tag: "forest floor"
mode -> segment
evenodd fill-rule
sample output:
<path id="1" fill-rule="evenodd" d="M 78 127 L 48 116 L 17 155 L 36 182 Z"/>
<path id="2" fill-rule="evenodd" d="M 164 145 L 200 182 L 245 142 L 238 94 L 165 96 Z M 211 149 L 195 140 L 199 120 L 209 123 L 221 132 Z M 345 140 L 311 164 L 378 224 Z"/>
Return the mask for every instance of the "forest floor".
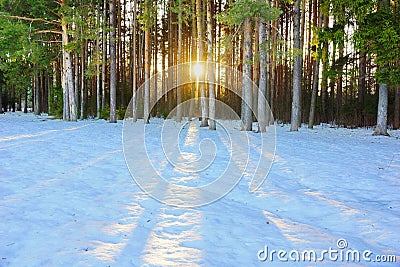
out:
<path id="1" fill-rule="evenodd" d="M 268 176 L 259 190 L 253 194 L 248 191 L 247 181 L 243 180 L 225 197 L 208 205 L 191 209 L 172 207 L 161 203 L 146 195 L 134 182 L 125 162 L 121 135 L 124 122 L 110 124 L 103 120 L 87 120 L 70 123 L 31 114 L 0 114 L 0 266 L 258 266 L 400 266 L 400 131 L 390 131 L 391 137 L 371 136 L 372 129 L 348 129 L 319 126 L 312 130 L 302 127 L 298 133 L 290 133 L 288 125 L 276 125 L 276 156 Z M 301 261 L 301 256 L 314 253 L 318 256 L 317 261 Z M 392 260 L 389 255 L 396 255 L 396 263 L 378 262 Z M 197 128 L 205 136 L 211 133 L 207 129 Z M 230 134 L 241 134 L 233 129 Z"/>

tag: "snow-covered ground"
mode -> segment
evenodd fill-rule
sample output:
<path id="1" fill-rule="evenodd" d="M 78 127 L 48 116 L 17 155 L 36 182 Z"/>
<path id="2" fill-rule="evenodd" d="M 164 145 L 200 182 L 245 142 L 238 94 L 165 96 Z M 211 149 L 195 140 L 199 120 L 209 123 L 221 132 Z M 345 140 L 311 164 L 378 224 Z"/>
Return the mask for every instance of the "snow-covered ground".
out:
<path id="1" fill-rule="evenodd" d="M 111 124 L 101 120 L 88 120 L 71 123 L 30 115 L 8 113 L 0 115 L 0 266 L 394 266 L 400 266 L 400 131 L 391 131 L 392 137 L 374 137 L 368 129 L 345 129 L 320 126 L 310 130 L 303 127 L 298 133 L 290 133 L 288 126 L 277 125 L 276 156 L 268 177 L 255 195 L 248 191 L 248 181 L 243 180 L 225 197 L 209 205 L 191 209 L 172 207 L 158 202 L 141 191 L 132 178 L 125 162 L 121 135 L 123 123 Z M 321 261 L 295 261 L 292 259 L 314 253 Z M 397 255 L 395 264 L 374 261 L 389 255 Z M 197 137 L 212 135 L 207 129 L 200 129 Z M 183 180 L 189 184 L 201 183 L 201 177 L 195 181 Z M 168 176 L 168 169 L 166 165 L 163 176 Z M 232 129 L 231 134 L 241 134 Z M 184 177 L 169 177 L 173 180 Z M 195 144 L 199 141 L 190 137 Z"/>

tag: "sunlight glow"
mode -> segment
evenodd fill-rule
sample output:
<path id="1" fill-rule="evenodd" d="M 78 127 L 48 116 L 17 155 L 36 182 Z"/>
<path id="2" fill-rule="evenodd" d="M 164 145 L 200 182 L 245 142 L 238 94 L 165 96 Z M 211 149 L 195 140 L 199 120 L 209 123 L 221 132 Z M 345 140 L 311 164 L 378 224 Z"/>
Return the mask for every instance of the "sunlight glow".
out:
<path id="1" fill-rule="evenodd" d="M 198 63 L 194 63 L 193 70 L 195 75 L 198 77 L 203 73 L 203 67 L 200 63 L 196 62 Z"/>

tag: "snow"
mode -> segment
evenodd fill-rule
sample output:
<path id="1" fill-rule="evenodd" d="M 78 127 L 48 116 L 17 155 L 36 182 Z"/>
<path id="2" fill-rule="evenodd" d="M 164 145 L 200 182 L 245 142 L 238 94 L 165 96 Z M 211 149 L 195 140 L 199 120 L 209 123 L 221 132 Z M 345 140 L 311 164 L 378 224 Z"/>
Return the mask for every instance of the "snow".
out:
<path id="1" fill-rule="evenodd" d="M 0 266 L 396 266 L 400 265 L 400 150 L 399 131 L 390 131 L 391 137 L 371 136 L 372 129 L 354 129 L 332 128 L 325 124 L 312 130 L 302 127 L 298 133 L 290 133 L 288 125 L 277 125 L 276 155 L 267 179 L 255 194 L 249 192 L 249 179 L 245 177 L 224 197 L 208 205 L 195 208 L 179 208 L 160 203 L 142 191 L 132 178 L 125 161 L 122 142 L 123 121 L 113 125 L 102 120 L 85 120 L 74 123 L 55 120 L 48 116 L 36 116 L 32 114 L 8 113 L 0 116 Z M 338 239 L 345 239 L 348 245 L 344 250 L 372 251 L 372 260 L 377 255 L 397 255 L 396 263 L 332 261 L 327 257 L 322 262 L 280 262 L 274 254 L 274 260 L 259 261 L 257 254 L 267 246 L 269 250 L 297 251 L 338 249 L 337 244 Z M 193 123 L 180 132 L 185 160 L 195 160 L 201 156 L 196 148 L 203 137 L 214 142 L 217 152 L 226 137 L 222 131 L 218 135 Z M 166 164 L 157 170 L 173 182 L 193 186 L 205 183 L 205 176 L 185 173 Z M 215 161 L 220 164 L 228 161 L 229 149 L 217 155 Z M 148 148 L 153 155 L 162 155 L 155 139 Z M 167 135 L 182 125 L 169 122 L 164 130 Z M 161 123 L 156 120 L 149 126 L 149 139 Z M 208 176 L 218 175 L 222 167 L 217 166 L 208 168 Z M 230 135 L 237 136 L 242 134 L 233 127 L 229 131 Z M 250 133 L 251 138 L 257 138 L 257 133 Z M 258 151 L 254 149 L 250 153 L 253 157 Z M 204 146 L 201 152 L 208 152 Z M 197 131 L 189 131 L 190 126 Z"/>

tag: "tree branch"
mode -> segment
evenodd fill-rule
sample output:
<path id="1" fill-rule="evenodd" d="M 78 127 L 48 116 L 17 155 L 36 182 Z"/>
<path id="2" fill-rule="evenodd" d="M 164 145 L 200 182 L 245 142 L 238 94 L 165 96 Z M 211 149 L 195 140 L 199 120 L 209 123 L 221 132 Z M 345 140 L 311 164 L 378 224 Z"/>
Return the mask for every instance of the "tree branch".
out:
<path id="1" fill-rule="evenodd" d="M 2 16 L 7 18 L 18 19 L 22 20 L 36 22 L 34 21 L 39 21 L 44 22 L 48 24 L 58 25 L 59 27 L 60 23 L 61 22 L 53 21 L 49 21 L 45 19 L 41 18 L 33 18 L 17 16 L 9 15 L 2 15 Z"/>
<path id="2" fill-rule="evenodd" d="M 62 31 L 56 30 L 38 30 L 40 31 L 35 31 L 35 33 L 49 33 L 62 34 Z"/>

